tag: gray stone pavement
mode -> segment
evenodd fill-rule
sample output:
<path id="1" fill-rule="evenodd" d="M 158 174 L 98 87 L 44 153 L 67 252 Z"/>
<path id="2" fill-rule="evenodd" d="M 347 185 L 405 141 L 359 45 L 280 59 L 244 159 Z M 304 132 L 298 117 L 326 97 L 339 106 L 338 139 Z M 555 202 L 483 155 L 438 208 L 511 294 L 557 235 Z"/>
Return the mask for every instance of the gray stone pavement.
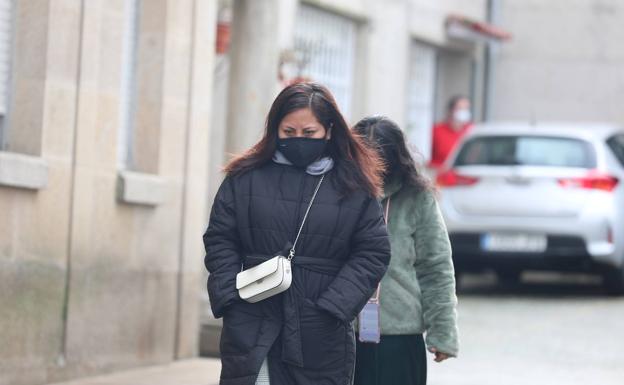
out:
<path id="1" fill-rule="evenodd" d="M 220 363 L 218 359 L 211 359 L 203 358 L 177 361 L 169 364 L 139 368 L 96 377 L 90 377 L 61 383 L 49 384 L 50 385 L 217 385 L 218 383 L 220 368 Z"/>
<path id="2" fill-rule="evenodd" d="M 467 277 L 460 293 L 459 317 L 461 344 L 460 357 L 441 364 L 431 362 L 429 366 L 429 385 L 436 385 L 560 385 L 624 385 L 624 298 L 608 297 L 604 292 L 597 281 L 592 278 L 533 273 L 519 287 L 507 288 L 498 285 L 493 276 L 477 275 Z"/>
<path id="3" fill-rule="evenodd" d="M 508 288 L 498 285 L 494 277 L 486 274 L 466 276 L 460 294 L 459 316 L 461 343 L 460 357 L 440 364 L 434 362 L 430 356 L 428 385 L 624 385 L 624 298 L 607 297 L 596 281 L 588 277 L 577 277 L 542 274 L 532 274 L 518 287 Z M 153 367 L 143 368 L 63 383 L 59 385 L 213 385 L 218 383 L 220 365 L 218 359 L 194 359 Z"/>

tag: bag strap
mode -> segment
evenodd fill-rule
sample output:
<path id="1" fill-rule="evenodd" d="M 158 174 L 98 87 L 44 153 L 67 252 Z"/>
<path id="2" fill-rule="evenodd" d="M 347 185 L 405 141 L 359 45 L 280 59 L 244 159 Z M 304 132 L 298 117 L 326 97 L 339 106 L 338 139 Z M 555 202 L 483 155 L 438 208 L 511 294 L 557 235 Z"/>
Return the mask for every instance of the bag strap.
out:
<path id="1" fill-rule="evenodd" d="M 325 176 L 325 174 L 323 174 L 320 179 L 316 187 L 312 197 L 309 203 L 303 219 L 298 231 L 296 238 L 289 252 L 288 258 L 289 262 L 294 257 L 295 253 L 295 248 L 300 236 L 308 215 Z"/>

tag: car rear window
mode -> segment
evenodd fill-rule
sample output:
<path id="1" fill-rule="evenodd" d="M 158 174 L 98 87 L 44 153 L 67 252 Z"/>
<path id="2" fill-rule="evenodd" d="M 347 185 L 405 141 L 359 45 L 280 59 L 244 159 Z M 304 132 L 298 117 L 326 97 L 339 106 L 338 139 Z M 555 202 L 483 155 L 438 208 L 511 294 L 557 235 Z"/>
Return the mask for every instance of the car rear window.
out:
<path id="1" fill-rule="evenodd" d="M 621 164 L 624 166 L 624 134 L 618 135 L 612 137 L 607 140 L 607 144 Z"/>
<path id="2" fill-rule="evenodd" d="M 472 165 L 519 165 L 557 167 L 592 168 L 596 166 L 595 154 L 591 144 L 580 139 L 540 136 L 483 136 L 468 140 L 461 149 L 455 162 L 455 166 Z"/>

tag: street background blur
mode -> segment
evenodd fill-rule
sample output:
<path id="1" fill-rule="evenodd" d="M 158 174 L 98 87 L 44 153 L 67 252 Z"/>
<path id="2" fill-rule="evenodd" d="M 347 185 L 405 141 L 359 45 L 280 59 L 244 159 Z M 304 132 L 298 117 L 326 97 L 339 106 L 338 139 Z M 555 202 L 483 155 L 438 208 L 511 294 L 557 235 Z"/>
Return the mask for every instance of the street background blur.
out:
<path id="1" fill-rule="evenodd" d="M 424 165 L 430 158 L 432 125 L 445 117 L 447 100 L 458 93 L 470 98 L 474 122 L 519 121 L 604 122 L 624 126 L 624 0 L 0 0 L 0 385 L 45 384 L 218 353 L 219 320 L 212 318 L 206 294 L 202 238 L 214 194 L 222 178 L 220 168 L 229 157 L 259 140 L 268 108 L 280 89 L 294 81 L 313 80 L 329 87 L 350 124 L 369 114 L 384 114 L 402 126 Z M 461 357 L 430 367 L 430 384 L 624 384 L 624 298 L 607 296 L 598 276 L 526 273 L 521 284 L 507 287 L 488 272 L 463 276 L 459 297 Z M 196 384 L 216 384 L 219 370 L 210 367 L 211 378 L 198 378 Z"/>

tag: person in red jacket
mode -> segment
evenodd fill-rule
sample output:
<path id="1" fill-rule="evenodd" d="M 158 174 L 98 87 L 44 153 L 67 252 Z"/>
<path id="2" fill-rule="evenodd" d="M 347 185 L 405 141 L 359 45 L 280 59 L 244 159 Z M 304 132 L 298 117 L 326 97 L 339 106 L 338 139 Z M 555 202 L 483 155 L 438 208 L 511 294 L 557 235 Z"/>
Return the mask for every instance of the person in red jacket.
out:
<path id="1" fill-rule="evenodd" d="M 436 123 L 433 128 L 432 145 L 432 156 L 429 166 L 437 170 L 442 166 L 458 142 L 468 131 L 472 126 L 470 104 L 469 99 L 463 96 L 458 95 L 451 98 L 448 104 L 447 116 L 445 121 Z"/>

